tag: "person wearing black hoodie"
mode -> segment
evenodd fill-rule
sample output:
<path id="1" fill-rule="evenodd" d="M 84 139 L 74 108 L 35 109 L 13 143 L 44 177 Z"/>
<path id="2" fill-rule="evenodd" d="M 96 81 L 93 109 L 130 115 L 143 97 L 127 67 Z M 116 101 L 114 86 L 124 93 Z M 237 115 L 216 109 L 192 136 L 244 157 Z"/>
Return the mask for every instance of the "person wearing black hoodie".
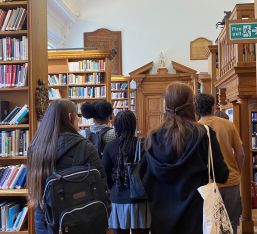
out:
<path id="1" fill-rule="evenodd" d="M 44 212 L 43 213 L 44 206 L 42 197 L 45 185 L 46 178 L 52 174 L 53 170 L 60 170 L 69 168 L 75 165 L 87 165 L 88 163 L 97 169 L 98 169 L 104 182 L 106 182 L 106 175 L 102 164 L 96 149 L 90 142 L 78 133 L 78 118 L 75 106 L 71 101 L 65 100 L 56 100 L 50 104 L 35 135 L 29 148 L 28 157 L 28 167 L 27 184 L 30 192 L 29 201 L 29 205 L 35 209 L 34 215 L 35 225 L 35 230 L 36 234 L 48 234 Z"/>
<path id="2" fill-rule="evenodd" d="M 152 217 L 151 234 L 202 234 L 203 218 L 203 201 L 197 189 L 199 187 L 208 183 L 208 171 L 207 167 L 208 161 L 208 140 L 207 133 L 204 126 L 197 123 L 195 117 L 195 110 L 193 100 L 193 93 L 190 87 L 181 83 L 172 83 L 167 87 L 165 95 L 165 116 L 164 121 L 161 126 L 151 132 L 146 141 L 146 154 L 142 161 L 139 170 L 139 174 L 145 188 L 148 198 Z M 221 183 L 226 182 L 229 172 L 224 160 L 214 131 L 210 129 L 211 140 L 214 163 L 214 167 L 216 182 Z"/>

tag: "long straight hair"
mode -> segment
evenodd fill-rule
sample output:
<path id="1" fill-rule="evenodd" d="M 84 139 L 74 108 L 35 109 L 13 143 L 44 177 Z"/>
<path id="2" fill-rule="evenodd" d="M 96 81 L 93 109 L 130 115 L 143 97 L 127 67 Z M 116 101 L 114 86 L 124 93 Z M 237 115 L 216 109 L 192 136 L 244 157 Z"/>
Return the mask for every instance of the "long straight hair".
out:
<path id="1" fill-rule="evenodd" d="M 134 136 L 135 138 L 136 122 L 136 118 L 133 112 L 129 110 L 125 110 L 127 111 L 122 111 L 117 114 L 115 118 L 114 124 L 116 136 L 118 137 L 119 141 L 119 151 L 117 157 L 117 166 L 116 170 L 113 175 L 113 176 L 117 183 L 118 189 L 121 190 L 126 189 L 128 186 L 128 176 L 125 164 L 130 156 L 134 155 L 135 147 L 135 141 Z"/>
<path id="2" fill-rule="evenodd" d="M 39 207 L 43 208 L 43 204 L 42 197 L 46 179 L 53 171 L 55 166 L 56 152 L 57 143 L 60 132 L 69 132 L 73 133 L 78 134 L 76 130 L 73 125 L 75 118 L 76 114 L 76 110 L 75 106 L 71 101 L 65 100 L 54 100 L 48 107 L 45 113 L 41 123 L 29 147 L 28 154 L 28 167 L 27 184 L 30 192 L 29 201 L 29 205 L 35 208 Z"/>
<path id="3" fill-rule="evenodd" d="M 159 128 L 152 130 L 146 140 L 146 147 L 148 150 L 151 146 L 151 136 L 162 128 L 166 129 L 166 133 L 165 137 L 166 139 L 166 143 L 171 144 L 173 149 L 179 157 L 184 147 L 186 139 L 193 131 L 194 126 L 198 127 L 199 126 L 196 122 L 194 101 L 194 97 L 192 89 L 188 85 L 181 83 L 176 82 L 170 84 L 167 88 L 165 94 L 165 112 L 164 121 Z"/>

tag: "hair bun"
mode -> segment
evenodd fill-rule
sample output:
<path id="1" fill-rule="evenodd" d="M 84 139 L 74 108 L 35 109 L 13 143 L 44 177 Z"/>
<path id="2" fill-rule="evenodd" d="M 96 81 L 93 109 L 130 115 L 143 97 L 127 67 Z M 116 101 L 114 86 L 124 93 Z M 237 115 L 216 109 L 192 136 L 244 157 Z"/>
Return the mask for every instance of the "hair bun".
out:
<path id="1" fill-rule="evenodd" d="M 96 110 L 94 104 L 87 102 L 86 102 L 82 104 L 81 109 L 82 116 L 87 119 L 94 118 L 96 117 Z"/>

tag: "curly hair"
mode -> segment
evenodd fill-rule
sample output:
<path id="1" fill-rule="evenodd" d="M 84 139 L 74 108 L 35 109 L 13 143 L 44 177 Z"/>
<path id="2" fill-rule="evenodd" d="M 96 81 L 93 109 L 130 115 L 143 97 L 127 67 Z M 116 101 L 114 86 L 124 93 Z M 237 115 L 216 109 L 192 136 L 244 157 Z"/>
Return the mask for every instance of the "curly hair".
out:
<path id="1" fill-rule="evenodd" d="M 214 97 L 213 96 L 209 94 L 201 93 L 202 94 L 198 94 L 195 98 L 196 106 L 196 110 L 197 114 L 201 117 L 212 114 L 212 109 L 214 105 L 215 101 Z"/>
<path id="2" fill-rule="evenodd" d="M 97 102 L 92 102 L 94 103 L 88 102 L 86 102 L 82 104 L 81 109 L 82 116 L 87 119 L 93 118 L 99 120 L 103 121 L 112 116 L 113 108 L 112 109 L 112 104 L 106 101 L 99 101 Z"/>

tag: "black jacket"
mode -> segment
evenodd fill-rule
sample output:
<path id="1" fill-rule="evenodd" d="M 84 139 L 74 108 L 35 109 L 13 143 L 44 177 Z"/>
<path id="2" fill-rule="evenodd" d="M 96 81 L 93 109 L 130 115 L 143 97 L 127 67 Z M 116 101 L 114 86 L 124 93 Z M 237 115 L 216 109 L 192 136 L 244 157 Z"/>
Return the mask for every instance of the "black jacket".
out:
<path id="1" fill-rule="evenodd" d="M 63 132 L 65 133 L 61 133 L 58 139 L 56 157 L 56 170 L 60 170 L 68 168 L 74 165 L 85 165 L 89 163 L 100 171 L 103 180 L 106 180 L 106 175 L 102 163 L 94 146 L 86 139 L 80 135 L 68 132 Z M 38 207 L 35 211 L 35 226 L 36 234 L 47 234 L 47 230 L 43 211 Z"/>
<path id="2" fill-rule="evenodd" d="M 119 140 L 118 138 L 114 140 L 113 140 L 106 145 L 104 151 L 102 160 L 103 160 L 104 167 L 107 175 L 107 180 L 110 191 L 110 196 L 111 202 L 119 204 L 123 204 L 136 203 L 141 202 L 146 200 L 136 199 L 130 199 L 130 195 L 129 182 L 128 180 L 128 188 L 121 191 L 118 188 L 117 184 L 113 178 L 113 173 L 117 166 L 117 158 L 119 151 Z M 133 154 L 130 155 L 127 160 L 127 164 L 133 162 L 134 158 L 137 139 L 135 136 L 133 139 L 134 147 Z M 141 147 L 141 148 L 141 154 L 143 157 L 144 151 L 143 147 Z M 143 142 L 142 140 L 142 144 L 143 146 Z"/>
<path id="3" fill-rule="evenodd" d="M 161 129 L 151 137 L 151 148 L 146 152 L 146 156 L 141 163 L 139 172 L 145 188 L 149 200 L 152 218 L 152 234 L 202 234 L 202 217 L 203 201 L 197 189 L 199 187 L 208 183 L 208 173 L 207 169 L 208 151 L 208 140 L 206 131 L 203 126 L 200 132 L 195 128 L 192 135 L 188 137 L 183 152 L 178 156 L 173 150 L 171 144 L 166 144 L 165 130 Z M 227 167 L 223 160 L 223 157 L 214 131 L 210 130 L 212 148 L 214 160 L 214 169 L 217 183 L 223 183 L 227 180 L 229 172 Z"/>

